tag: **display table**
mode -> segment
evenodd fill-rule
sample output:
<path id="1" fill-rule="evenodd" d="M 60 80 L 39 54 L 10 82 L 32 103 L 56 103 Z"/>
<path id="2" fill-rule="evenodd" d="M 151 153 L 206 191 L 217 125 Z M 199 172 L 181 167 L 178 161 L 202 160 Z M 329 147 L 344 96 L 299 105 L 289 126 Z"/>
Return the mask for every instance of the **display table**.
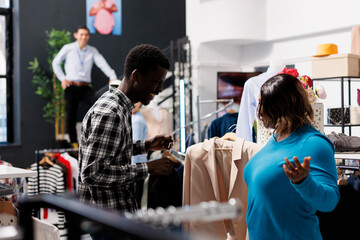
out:
<path id="1" fill-rule="evenodd" d="M 0 179 L 7 178 L 15 178 L 28 177 L 32 177 L 37 176 L 37 175 L 36 171 L 33 171 L 19 168 L 15 167 L 6 166 L 4 165 L 0 165 Z"/>

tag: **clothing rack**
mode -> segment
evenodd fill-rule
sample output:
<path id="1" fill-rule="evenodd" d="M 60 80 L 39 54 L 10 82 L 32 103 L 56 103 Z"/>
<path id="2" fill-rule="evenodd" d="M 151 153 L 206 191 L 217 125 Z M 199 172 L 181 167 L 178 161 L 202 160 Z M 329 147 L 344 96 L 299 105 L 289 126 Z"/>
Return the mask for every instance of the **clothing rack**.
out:
<path id="1" fill-rule="evenodd" d="M 239 199 L 232 198 L 228 202 L 224 203 L 220 203 L 215 201 L 205 202 L 196 205 L 180 207 L 175 208 L 173 205 L 165 209 L 160 207 L 155 209 L 156 210 L 150 208 L 145 211 L 139 210 L 134 213 L 125 212 L 125 217 L 129 219 L 150 224 L 155 226 L 159 226 L 166 227 L 169 225 L 178 225 L 185 222 L 197 222 L 195 221 L 209 222 L 218 221 L 226 219 L 231 219 L 238 218 L 242 215 L 243 209 L 242 204 Z"/>
<path id="2" fill-rule="evenodd" d="M 225 99 L 209 100 L 205 100 L 199 101 L 199 96 L 197 101 L 198 107 L 198 116 L 200 116 L 199 111 L 200 107 L 199 104 L 204 103 L 215 103 L 224 102 L 228 102 L 226 105 L 218 109 L 217 110 L 207 114 L 204 116 L 199 118 L 198 120 L 192 121 L 184 126 L 184 128 L 191 126 L 192 126 L 196 123 L 198 123 L 199 133 L 201 135 L 200 125 L 200 121 L 208 118 L 226 109 L 232 105 L 233 105 L 234 101 L 233 99 Z M 173 131 L 170 135 L 173 135 L 181 130 L 181 128 L 177 128 L 177 129 Z"/>
<path id="3" fill-rule="evenodd" d="M 19 232 L 22 239 L 30 240 L 34 239 L 34 232 L 32 218 L 32 210 L 39 208 L 52 208 L 64 212 L 68 223 L 68 240 L 80 240 L 82 235 L 85 233 L 95 233 L 99 231 L 105 231 L 119 234 L 119 238 L 132 240 L 132 239 L 155 240 L 169 240 L 167 239 L 177 240 L 188 239 L 180 233 L 174 233 L 163 230 L 155 229 L 148 225 L 131 221 L 115 211 L 109 211 L 96 208 L 80 202 L 74 194 L 66 194 L 62 196 L 51 195 L 45 194 L 41 194 L 30 198 L 25 196 L 19 200 L 19 206 L 18 208 L 21 213 L 19 216 Z"/>
<path id="4" fill-rule="evenodd" d="M 210 117 L 224 110 L 233 105 L 234 101 L 234 99 L 224 99 L 206 100 L 202 100 L 201 102 L 199 96 L 197 96 L 197 113 L 199 117 L 200 115 L 200 104 L 203 103 L 212 103 L 229 102 L 225 106 L 217 110 L 212 113 L 210 113 L 199 119 L 197 123 L 198 125 L 198 136 L 200 142 L 201 130 L 201 126 L 200 121 Z"/>
<path id="5" fill-rule="evenodd" d="M 40 156 L 39 156 L 40 154 L 49 153 L 57 153 L 74 152 L 78 152 L 79 150 L 80 149 L 68 148 L 63 148 L 59 149 L 44 149 L 40 150 L 36 149 L 35 152 L 35 160 L 37 164 L 37 181 L 38 195 L 40 192 L 40 167 L 39 169 Z"/>

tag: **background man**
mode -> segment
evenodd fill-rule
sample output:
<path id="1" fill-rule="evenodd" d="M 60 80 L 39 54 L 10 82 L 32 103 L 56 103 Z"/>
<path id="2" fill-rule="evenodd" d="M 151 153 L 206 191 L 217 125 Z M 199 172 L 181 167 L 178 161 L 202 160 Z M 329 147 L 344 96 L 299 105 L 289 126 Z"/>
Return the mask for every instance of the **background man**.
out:
<path id="1" fill-rule="evenodd" d="M 72 43 L 64 45 L 53 60 L 52 64 L 54 72 L 61 83 L 62 87 L 65 91 L 64 95 L 66 103 L 66 126 L 70 141 L 74 147 L 78 147 L 76 129 L 77 113 L 80 101 L 86 101 L 91 106 L 96 100 L 94 92 L 90 85 L 91 81 L 91 70 L 94 62 L 111 80 L 115 80 L 117 78 L 115 72 L 108 64 L 102 55 L 98 51 L 96 48 L 87 44 L 90 37 L 89 30 L 84 26 L 79 26 L 73 35 L 76 41 Z M 65 62 L 65 74 L 63 71 L 61 65 L 64 60 Z"/>

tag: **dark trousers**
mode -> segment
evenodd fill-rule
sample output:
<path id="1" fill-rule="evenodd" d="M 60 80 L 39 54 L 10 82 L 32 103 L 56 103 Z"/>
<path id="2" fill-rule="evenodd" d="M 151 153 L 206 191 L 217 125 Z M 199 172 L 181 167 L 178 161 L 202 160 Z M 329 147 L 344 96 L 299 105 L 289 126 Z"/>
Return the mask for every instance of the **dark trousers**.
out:
<path id="1" fill-rule="evenodd" d="M 81 101 L 85 101 L 87 105 L 87 106 L 91 106 L 95 103 L 96 99 L 95 94 L 92 88 L 88 86 L 75 86 L 71 85 L 65 89 L 65 95 L 64 95 L 66 103 L 66 128 L 70 138 L 70 142 L 73 143 L 78 142 L 77 139 L 76 124 L 77 120 L 77 116 L 79 105 Z"/>

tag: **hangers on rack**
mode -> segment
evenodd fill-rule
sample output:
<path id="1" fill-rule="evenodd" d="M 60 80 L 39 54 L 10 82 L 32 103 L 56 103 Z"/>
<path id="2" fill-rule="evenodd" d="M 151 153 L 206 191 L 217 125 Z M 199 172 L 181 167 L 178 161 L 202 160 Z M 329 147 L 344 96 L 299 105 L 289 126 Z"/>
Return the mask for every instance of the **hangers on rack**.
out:
<path id="1" fill-rule="evenodd" d="M 51 161 L 48 156 L 45 156 L 40 160 L 39 165 L 48 164 L 48 165 L 53 166 L 54 164 L 55 163 Z"/>
<path id="2" fill-rule="evenodd" d="M 80 149 L 68 148 L 65 148 L 61 149 L 48 149 L 38 150 L 39 155 L 40 154 L 51 153 L 58 153 L 73 152 L 78 152 L 79 150 Z"/>
<path id="3" fill-rule="evenodd" d="M 184 128 L 191 126 L 200 121 L 208 118 L 226 109 L 232 105 L 233 105 L 234 101 L 233 99 L 217 99 L 215 100 L 203 100 L 199 102 L 202 103 L 213 103 L 226 102 L 228 103 L 224 106 L 218 109 L 217 110 L 207 114 L 199 119 L 191 122 L 185 125 Z M 173 131 L 170 135 L 173 135 L 181 130 L 181 128 L 177 128 L 177 129 Z"/>

